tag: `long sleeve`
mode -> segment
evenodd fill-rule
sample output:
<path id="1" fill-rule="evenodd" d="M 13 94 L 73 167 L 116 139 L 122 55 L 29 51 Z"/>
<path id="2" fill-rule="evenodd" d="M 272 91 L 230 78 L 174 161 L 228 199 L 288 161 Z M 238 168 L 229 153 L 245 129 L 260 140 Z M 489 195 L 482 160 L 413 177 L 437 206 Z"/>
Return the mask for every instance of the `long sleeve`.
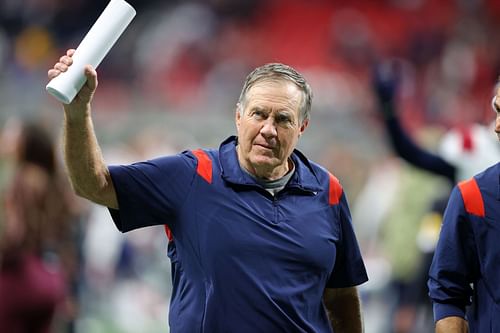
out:
<path id="1" fill-rule="evenodd" d="M 397 155 L 416 167 L 423 169 L 446 178 L 454 185 L 456 182 L 456 168 L 441 157 L 437 155 L 425 150 L 414 142 L 403 129 L 399 120 L 395 115 L 386 119 L 385 118 L 386 126 L 390 141 Z"/>

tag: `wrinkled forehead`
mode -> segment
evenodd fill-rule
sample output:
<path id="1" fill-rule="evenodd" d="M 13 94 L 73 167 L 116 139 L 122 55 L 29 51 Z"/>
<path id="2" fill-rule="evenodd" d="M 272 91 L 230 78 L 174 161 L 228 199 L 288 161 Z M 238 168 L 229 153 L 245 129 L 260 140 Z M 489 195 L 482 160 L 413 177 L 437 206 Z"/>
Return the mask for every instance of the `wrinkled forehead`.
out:
<path id="1" fill-rule="evenodd" d="M 250 103 L 256 100 L 262 100 L 279 103 L 286 103 L 298 109 L 300 107 L 303 97 L 302 91 L 300 89 L 296 84 L 290 81 L 282 79 L 274 79 L 266 78 L 256 82 L 247 90 L 245 97 L 245 103 Z"/>

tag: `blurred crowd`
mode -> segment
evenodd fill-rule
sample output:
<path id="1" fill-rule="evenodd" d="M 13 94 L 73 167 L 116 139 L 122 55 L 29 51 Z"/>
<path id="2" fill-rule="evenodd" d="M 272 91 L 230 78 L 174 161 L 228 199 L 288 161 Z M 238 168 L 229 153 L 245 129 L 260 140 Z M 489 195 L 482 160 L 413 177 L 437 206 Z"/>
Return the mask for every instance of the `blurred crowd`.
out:
<path id="1" fill-rule="evenodd" d="M 373 78 L 375 69 L 388 62 L 397 64 L 399 74 L 397 108 L 402 127 L 421 146 L 435 152 L 446 131 L 473 123 L 487 126 L 492 118 L 490 103 L 494 85 L 500 72 L 499 20 L 500 2 L 495 0 L 279 0 L 130 1 L 137 11 L 137 16 L 99 67 L 100 86 L 94 103 L 96 130 L 108 164 L 126 163 L 199 146 L 215 146 L 220 139 L 234 132 L 233 116 L 235 104 L 244 78 L 251 69 L 266 62 L 284 62 L 296 68 L 310 81 L 314 94 L 312 125 L 298 146 L 312 159 L 328 167 L 342 182 L 353 208 L 353 219 L 371 280 L 361 289 L 364 304 L 366 332 L 429 332 L 432 322 L 429 303 L 415 278 L 426 267 L 425 256 L 432 248 L 429 208 L 433 200 L 450 190 L 446 179 L 411 165 L 397 157 L 388 140 Z M 139 230 L 125 236 L 116 231 L 106 209 L 78 200 L 66 186 L 63 190 L 69 201 L 66 220 L 74 247 L 71 264 L 64 269 L 72 273 L 67 279 L 66 307 L 55 309 L 59 332 L 166 332 L 171 269 L 165 252 L 167 241 L 162 229 Z M 64 175 L 60 157 L 59 133 L 62 115 L 59 104 L 45 92 L 46 72 L 67 48 L 75 48 L 107 4 L 108 0 L 1 0 L 0 5 L 0 97 L 2 101 L 0 145 L 2 149 L 0 159 L 0 236 L 8 231 L 11 202 L 19 184 L 19 172 L 25 172 L 16 151 L 24 124 L 35 124 L 49 134 L 59 175 Z M 53 247 L 43 245 L 42 253 L 57 252 Z M 408 286 L 419 293 L 408 297 Z M 43 263 L 54 263 L 45 254 Z"/>

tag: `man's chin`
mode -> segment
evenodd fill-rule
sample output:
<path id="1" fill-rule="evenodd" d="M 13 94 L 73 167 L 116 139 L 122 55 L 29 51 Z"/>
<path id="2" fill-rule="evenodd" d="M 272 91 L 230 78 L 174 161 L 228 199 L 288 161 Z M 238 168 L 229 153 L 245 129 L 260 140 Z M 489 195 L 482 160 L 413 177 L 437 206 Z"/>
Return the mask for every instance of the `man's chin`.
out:
<path id="1" fill-rule="evenodd" d="M 266 168 L 271 168 L 276 166 L 279 165 L 279 161 L 276 158 L 272 157 L 263 156 L 260 156 L 253 158 L 251 162 L 255 167 Z"/>

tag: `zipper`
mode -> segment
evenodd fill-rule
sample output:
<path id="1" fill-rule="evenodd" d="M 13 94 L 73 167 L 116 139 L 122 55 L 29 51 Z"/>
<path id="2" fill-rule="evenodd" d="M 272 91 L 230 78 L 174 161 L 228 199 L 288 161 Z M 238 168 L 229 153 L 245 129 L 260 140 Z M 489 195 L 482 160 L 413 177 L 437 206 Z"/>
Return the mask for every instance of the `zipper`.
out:
<path id="1" fill-rule="evenodd" d="M 279 204 L 278 199 L 276 194 L 274 197 L 273 195 L 273 201 L 272 199 L 273 205 L 273 210 L 274 220 L 271 222 L 274 224 L 279 224 Z"/>

